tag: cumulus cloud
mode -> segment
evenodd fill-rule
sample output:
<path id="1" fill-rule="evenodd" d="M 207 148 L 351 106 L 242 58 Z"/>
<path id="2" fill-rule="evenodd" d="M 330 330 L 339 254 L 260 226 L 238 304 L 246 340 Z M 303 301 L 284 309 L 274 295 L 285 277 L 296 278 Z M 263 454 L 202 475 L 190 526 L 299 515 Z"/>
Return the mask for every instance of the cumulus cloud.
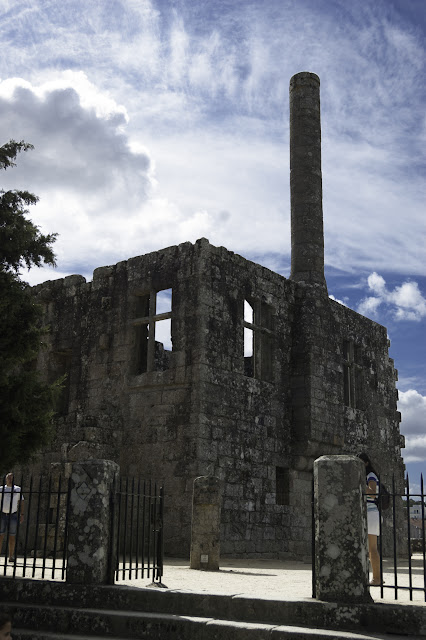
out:
<path id="1" fill-rule="evenodd" d="M 368 288 L 373 295 L 365 297 L 358 305 L 357 311 L 362 314 L 373 318 L 377 316 L 379 309 L 384 307 L 386 311 L 389 311 L 397 321 L 407 320 L 408 321 L 419 321 L 426 316 L 426 298 L 424 298 L 420 290 L 417 282 L 411 281 L 407 281 L 391 290 L 386 287 L 386 282 L 383 277 L 374 272 L 368 276 L 367 282 Z"/>
<path id="2" fill-rule="evenodd" d="M 17 167 L 1 175 L 3 188 L 25 188 L 37 194 L 41 201 L 30 212 L 31 219 L 45 231 L 60 233 L 55 246 L 59 270 L 33 271 L 24 275 L 30 284 L 57 277 L 68 270 L 87 276 L 94 268 L 174 244 L 207 236 L 215 244 L 228 244 L 230 238 L 240 237 L 240 252 L 254 250 L 260 255 L 272 233 L 280 245 L 289 240 L 289 229 L 285 232 L 287 219 L 281 208 L 282 177 L 278 165 L 280 149 L 269 142 L 249 139 L 238 147 L 235 138 L 218 137 L 216 133 L 203 132 L 204 142 L 211 153 L 199 155 L 199 144 L 192 135 L 181 135 L 165 141 L 166 151 L 151 137 L 140 132 L 131 136 L 129 118 L 124 107 L 103 93 L 80 72 L 66 72 L 54 80 L 36 84 L 17 78 L 0 83 L 0 117 L 10 137 L 26 140 L 34 144 L 36 150 L 20 155 Z M 264 206 L 264 188 L 255 180 L 247 183 L 247 172 L 267 174 L 261 159 L 267 153 L 276 167 L 268 177 L 269 193 L 276 193 L 276 206 L 268 208 L 269 225 L 263 225 L 257 212 Z M 144 142 L 146 138 L 155 144 L 162 159 L 160 170 L 163 185 L 155 179 L 155 161 Z M 215 158 L 226 159 L 236 166 L 231 181 L 227 162 L 215 162 Z M 164 181 L 175 195 L 173 201 L 163 193 Z M 245 157 L 245 165 L 238 166 L 241 152 Z M 250 201 L 249 207 L 240 194 L 244 192 Z M 245 212 L 243 225 L 240 212 Z M 217 180 L 222 184 L 219 192 Z"/>
<path id="3" fill-rule="evenodd" d="M 402 415 L 401 432 L 405 435 L 406 441 L 406 447 L 403 453 L 405 462 L 420 462 L 426 459 L 426 396 L 422 395 L 414 389 L 410 389 L 405 392 L 399 392 L 399 397 L 398 408 Z"/>
<path id="4" fill-rule="evenodd" d="M 49 82 L 36 86 L 18 78 L 0 83 L 0 118 L 9 138 L 23 139 L 34 144 L 35 150 L 19 155 L 17 167 L 1 175 L 3 189 L 20 188 L 35 192 L 40 198 L 40 203 L 30 211 L 30 218 L 45 231 L 58 232 L 59 236 L 55 248 L 58 258 L 59 271 L 32 271 L 28 281 L 33 283 L 40 280 L 41 273 L 54 278 L 68 269 L 78 272 L 90 271 L 95 267 L 137 253 L 138 233 L 144 233 L 144 216 L 150 220 L 149 204 L 152 202 L 156 184 L 151 156 L 142 144 L 133 144 L 126 133 L 128 118 L 124 108 L 102 93 L 81 73 L 67 73 L 56 82 Z M 174 213 L 172 207 L 162 207 L 170 216 Z"/>
<path id="5" fill-rule="evenodd" d="M 78 91 L 70 86 L 33 88 L 29 83 L 17 79 L 13 82 L 0 83 L 0 115 L 3 127 L 11 138 L 29 140 L 36 148 L 38 152 L 26 154 L 20 158 L 19 168 L 13 172 L 13 177 L 9 172 L 4 182 L 22 180 L 30 188 L 51 190 L 59 188 L 74 192 L 102 193 L 109 199 L 118 190 L 122 196 L 122 187 L 129 187 L 129 195 L 138 192 L 139 197 L 146 199 L 151 186 L 150 159 L 147 152 L 136 153 L 130 149 L 127 137 L 122 131 L 127 119 L 121 108 L 113 109 L 111 104 L 107 112 L 102 114 L 92 106 L 82 104 Z"/>
<path id="6" fill-rule="evenodd" d="M 424 101 L 418 79 L 421 68 L 421 41 L 416 31 L 383 0 L 351 6 L 344 0 L 335 0 L 330 6 L 305 0 L 295 3 L 243 1 L 182 1 L 175 5 L 154 0 L 113 2 L 75 0 L 57 10 L 55 4 L 35 0 L 1 14 L 3 50 L 8 53 L 0 58 L 0 77 L 19 76 L 3 83 L 4 131 L 16 123 L 13 135 L 36 143 L 36 151 L 26 155 L 13 175 L 12 187 L 20 174 L 24 185 L 42 197 L 36 213 L 45 230 L 61 232 L 57 245 L 61 268 L 95 266 L 207 234 L 211 241 L 270 266 L 278 264 L 284 273 L 289 263 L 290 240 L 288 170 L 288 80 L 298 70 L 311 69 L 321 76 L 326 263 L 339 269 L 391 269 L 410 274 L 423 272 L 424 266 L 417 247 L 424 228 L 422 179 L 417 163 L 425 149 L 419 133 Z M 382 303 L 373 300 L 365 303 L 373 314 Z M 226 221 L 219 218 L 224 209 L 231 214 Z M 12 102 L 19 108 L 14 116 Z"/>

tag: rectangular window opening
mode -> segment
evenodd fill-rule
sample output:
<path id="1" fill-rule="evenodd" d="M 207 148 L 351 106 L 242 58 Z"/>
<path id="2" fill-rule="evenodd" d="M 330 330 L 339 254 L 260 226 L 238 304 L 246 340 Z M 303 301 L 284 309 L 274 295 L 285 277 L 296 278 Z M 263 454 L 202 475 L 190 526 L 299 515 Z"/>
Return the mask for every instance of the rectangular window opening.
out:
<path id="1" fill-rule="evenodd" d="M 363 409 L 363 395 L 362 354 L 362 350 L 360 346 L 354 344 L 353 340 L 343 340 L 343 382 L 344 402 L 346 406 L 358 409 Z"/>
<path id="2" fill-rule="evenodd" d="M 171 324 L 171 318 L 155 322 L 155 349 L 154 368 L 158 371 L 163 371 L 169 368 L 170 360 L 170 355 L 172 351 Z"/>
<path id="3" fill-rule="evenodd" d="M 358 346 L 354 345 L 354 363 L 359 366 L 362 366 L 362 350 L 361 346 Z"/>
<path id="4" fill-rule="evenodd" d="M 55 411 L 60 415 L 66 415 L 68 411 L 70 391 L 70 379 L 72 356 L 71 350 L 69 350 L 52 352 L 49 365 L 49 381 L 54 382 L 63 376 L 62 388 L 57 397 L 55 405 Z"/>
<path id="5" fill-rule="evenodd" d="M 351 380 L 351 369 L 349 365 L 345 364 L 343 365 L 344 385 L 344 402 L 346 406 L 352 406 Z"/>
<path id="6" fill-rule="evenodd" d="M 135 313 L 135 318 L 144 318 L 149 316 L 150 308 L 150 293 L 145 295 L 140 295 L 136 296 Z"/>
<path id="7" fill-rule="evenodd" d="M 255 302 L 244 299 L 244 371 L 246 376 L 253 377 L 269 382 L 273 382 L 273 349 L 274 345 L 273 324 L 273 307 L 263 300 Z"/>
<path id="8" fill-rule="evenodd" d="M 172 309 L 172 288 L 158 291 L 156 295 L 156 316 L 164 313 L 171 313 Z"/>
<path id="9" fill-rule="evenodd" d="M 254 334 L 253 330 L 248 328 L 244 327 L 244 375 L 248 377 L 253 377 L 254 375 L 253 357 L 254 351 Z"/>
<path id="10" fill-rule="evenodd" d="M 136 340 L 135 350 L 136 358 L 136 364 L 135 371 L 136 375 L 144 373 L 148 370 L 148 344 L 149 328 L 149 324 L 143 324 L 135 326 Z"/>
<path id="11" fill-rule="evenodd" d="M 348 340 L 344 340 L 343 343 L 343 358 L 347 361 L 351 361 L 353 358 L 353 345 L 352 341 Z"/>
<path id="12" fill-rule="evenodd" d="M 264 301 L 262 301 L 261 306 L 261 325 L 264 329 L 273 330 L 273 308 L 268 304 Z"/>
<path id="13" fill-rule="evenodd" d="M 244 321 L 248 323 L 253 324 L 254 320 L 254 316 L 253 307 L 247 300 L 244 300 Z"/>
<path id="14" fill-rule="evenodd" d="M 172 349 L 172 288 L 136 295 L 134 318 L 133 322 L 135 334 L 134 370 L 136 375 L 151 371 L 164 371 L 170 367 L 170 356 Z"/>
<path id="15" fill-rule="evenodd" d="M 261 361 L 261 378 L 268 382 L 273 382 L 273 336 L 266 334 L 262 336 Z"/>
<path id="16" fill-rule="evenodd" d="M 276 505 L 289 505 L 290 501 L 290 478 L 289 469 L 281 467 L 276 467 Z"/>

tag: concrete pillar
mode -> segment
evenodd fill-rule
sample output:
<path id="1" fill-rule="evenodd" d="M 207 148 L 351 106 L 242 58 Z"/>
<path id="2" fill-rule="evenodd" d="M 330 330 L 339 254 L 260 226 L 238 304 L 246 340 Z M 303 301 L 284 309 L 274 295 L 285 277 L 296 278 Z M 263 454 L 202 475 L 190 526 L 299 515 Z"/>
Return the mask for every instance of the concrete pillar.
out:
<path id="1" fill-rule="evenodd" d="M 321 145 L 320 98 L 320 81 L 318 75 L 308 72 L 300 72 L 290 79 L 290 180 L 291 202 L 291 279 L 308 283 L 321 285 L 326 289 L 324 274 L 324 243 L 322 197 Z"/>
<path id="2" fill-rule="evenodd" d="M 202 476 L 194 480 L 190 561 L 190 569 L 219 570 L 220 548 L 220 527 L 222 494 L 220 481 L 217 477 L 209 476 Z"/>
<path id="3" fill-rule="evenodd" d="M 363 494 L 365 487 L 365 466 L 357 457 L 331 455 L 318 458 L 314 463 L 315 555 L 316 585 L 316 597 L 321 600 L 336 602 L 371 602 L 368 585 L 369 575 L 367 536 L 366 505 Z"/>
<path id="4" fill-rule="evenodd" d="M 74 463 L 72 467 L 71 482 L 70 507 L 68 522 L 67 558 L 67 582 L 77 584 L 114 584 L 113 575 L 115 564 L 115 547 L 112 530 L 113 488 L 114 480 L 118 478 L 119 466 L 114 462 L 107 460 L 91 460 L 83 462 Z"/>

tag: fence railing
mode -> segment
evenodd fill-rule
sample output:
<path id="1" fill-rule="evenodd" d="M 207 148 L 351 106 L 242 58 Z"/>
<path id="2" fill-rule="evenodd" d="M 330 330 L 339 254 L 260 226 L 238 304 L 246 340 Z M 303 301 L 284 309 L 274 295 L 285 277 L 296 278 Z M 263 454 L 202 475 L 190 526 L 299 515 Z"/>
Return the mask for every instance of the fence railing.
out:
<path id="1" fill-rule="evenodd" d="M 383 599 L 385 589 L 390 589 L 394 591 L 394 598 L 398 600 L 398 591 L 408 592 L 411 602 L 414 593 L 418 592 L 422 593 L 426 603 L 426 548 L 425 541 L 426 537 L 425 524 L 425 499 L 423 474 L 420 479 L 420 493 L 411 493 L 409 477 L 406 475 L 406 489 L 404 493 L 396 492 L 394 476 L 392 482 L 392 492 L 389 492 L 392 512 L 387 524 L 392 524 L 392 551 L 391 560 L 385 557 L 382 541 L 384 524 L 383 520 L 382 501 L 379 496 L 378 506 L 380 515 L 379 521 L 380 531 L 379 543 L 380 565 L 380 594 Z M 410 513 L 410 500 L 417 498 L 420 503 L 421 518 L 419 518 L 420 537 L 416 543 L 416 554 L 413 548 L 413 525 Z M 402 545 L 398 540 L 397 532 L 400 531 L 403 540 Z M 379 495 L 382 495 L 379 480 Z"/>
<path id="2" fill-rule="evenodd" d="M 138 478 L 120 478 L 116 493 L 117 499 L 115 508 L 116 512 L 116 561 L 115 580 L 129 580 L 147 577 L 161 582 L 161 578 L 163 574 L 163 516 L 164 494 L 163 487 L 155 482 Z"/>
<path id="3" fill-rule="evenodd" d="M 67 549 L 68 527 L 72 512 L 70 506 L 71 480 L 57 475 L 22 478 L 7 486 L 5 477 L 0 488 L 0 576 L 21 577 L 40 579 L 65 580 L 67 571 Z M 112 490 L 113 511 L 111 524 L 114 543 L 111 549 L 114 553 L 114 580 L 134 580 L 147 577 L 160 582 L 163 574 L 163 516 L 164 494 L 163 487 L 155 482 L 138 478 L 120 478 Z"/>
<path id="4" fill-rule="evenodd" d="M 67 561 L 66 554 L 69 508 L 70 484 L 60 476 L 47 475 L 36 478 L 21 478 L 15 485 L 15 478 L 9 488 L 4 477 L 0 492 L 0 515 L 1 519 L 0 536 L 0 575 L 16 577 L 45 578 L 65 580 Z"/>
<path id="5" fill-rule="evenodd" d="M 380 559 L 380 585 L 371 585 L 371 594 L 375 597 L 386 598 L 391 591 L 391 597 L 396 600 L 404 595 L 403 599 L 416 600 L 420 598 L 426 602 L 426 498 L 423 475 L 420 478 L 420 491 L 412 491 L 410 487 L 410 481 L 407 474 L 405 481 L 405 487 L 403 491 L 397 491 L 394 476 L 390 490 L 385 492 L 379 478 L 379 493 L 377 497 L 377 504 L 379 511 L 379 528 L 378 547 Z M 316 548 L 317 540 L 314 483 L 313 478 L 312 487 L 312 598 L 317 596 L 316 556 Z M 415 520 L 411 517 L 410 508 L 410 501 L 416 501 L 418 515 Z M 386 493 L 389 498 L 389 506 L 384 508 Z M 365 492 L 364 499 L 368 496 Z"/>

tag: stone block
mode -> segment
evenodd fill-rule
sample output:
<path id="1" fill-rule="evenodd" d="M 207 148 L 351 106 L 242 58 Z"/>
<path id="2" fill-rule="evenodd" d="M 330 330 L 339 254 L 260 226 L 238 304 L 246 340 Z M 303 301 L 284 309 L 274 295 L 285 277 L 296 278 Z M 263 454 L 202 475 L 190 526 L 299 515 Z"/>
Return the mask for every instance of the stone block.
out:
<path id="1" fill-rule="evenodd" d="M 69 523 L 67 547 L 67 582 L 77 584 L 113 584 L 114 580 L 113 575 L 115 565 L 114 556 L 115 543 L 111 525 L 112 493 L 113 486 L 118 477 L 119 467 L 116 463 L 108 460 L 91 460 L 77 463 L 72 466 Z"/>
<path id="2" fill-rule="evenodd" d="M 218 570 L 220 557 L 220 533 L 222 489 L 220 480 L 216 477 L 204 477 L 194 479 L 191 538 L 190 569 Z"/>
<path id="3" fill-rule="evenodd" d="M 314 462 L 315 512 L 316 591 L 318 599 L 336 602 L 370 602 L 371 598 L 368 588 L 368 561 L 366 508 L 363 493 L 365 482 L 365 466 L 359 458 L 352 456 L 321 456 Z"/>

